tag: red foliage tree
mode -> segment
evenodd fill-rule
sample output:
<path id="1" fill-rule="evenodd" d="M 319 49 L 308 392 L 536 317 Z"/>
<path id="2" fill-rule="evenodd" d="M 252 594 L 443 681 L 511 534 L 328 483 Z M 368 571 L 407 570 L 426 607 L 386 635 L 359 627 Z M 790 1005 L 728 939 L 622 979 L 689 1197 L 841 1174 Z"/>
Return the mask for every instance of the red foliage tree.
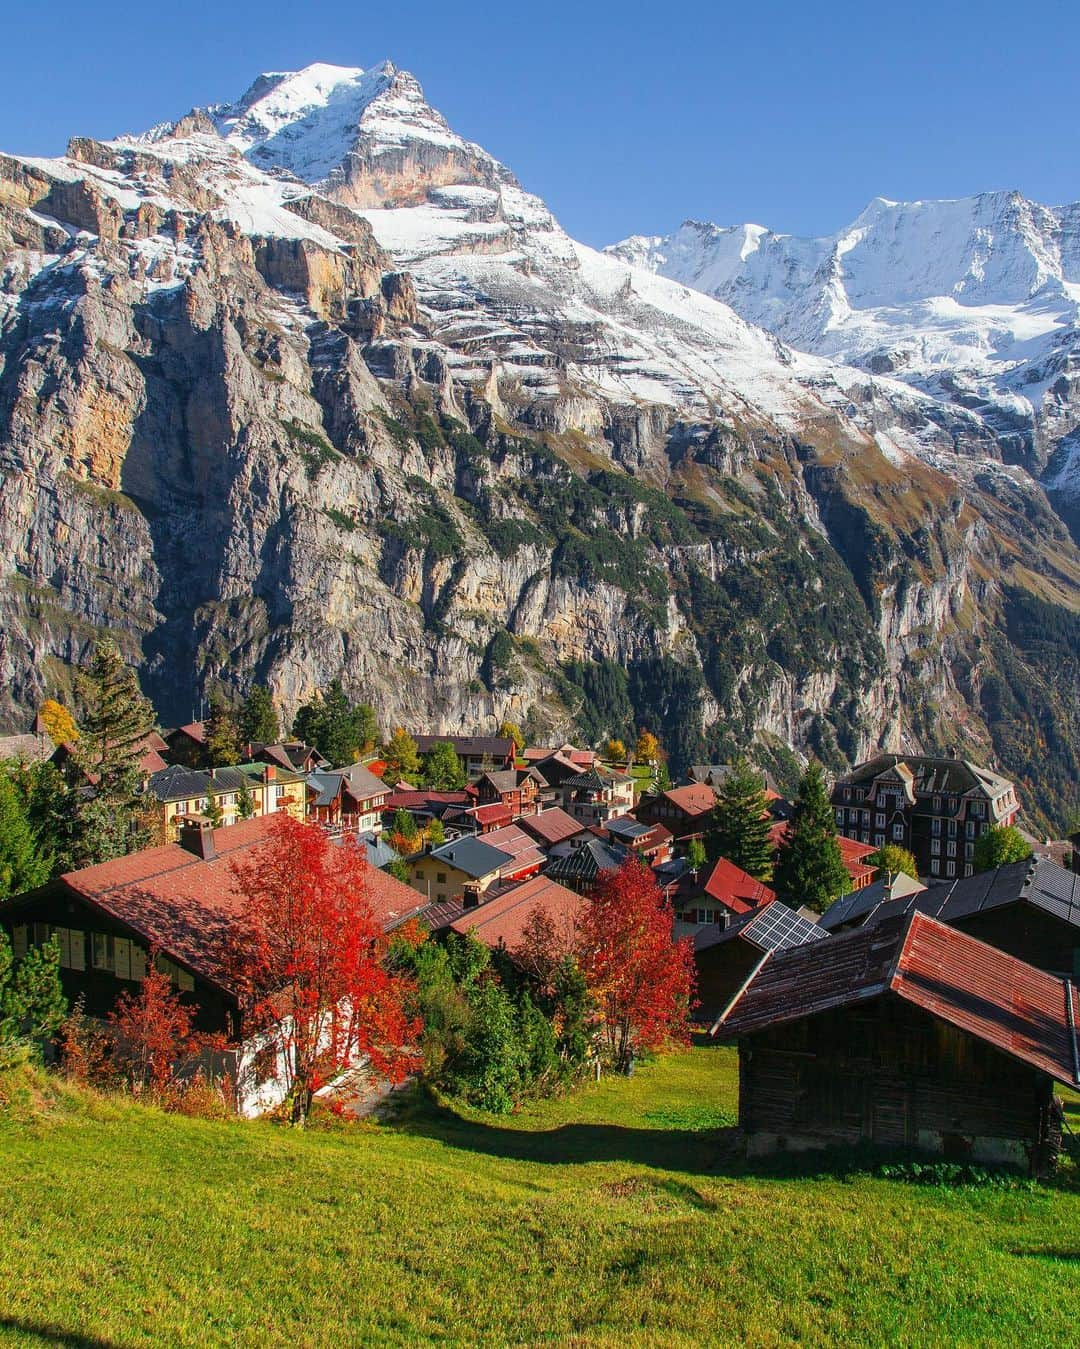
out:
<path id="1" fill-rule="evenodd" d="M 673 910 L 649 869 L 632 856 L 619 869 L 602 873 L 593 888 L 578 926 L 578 958 L 589 989 L 600 1009 L 609 1057 L 619 1070 L 626 1070 L 635 1050 L 657 1048 L 669 1041 L 687 1043 L 696 979 L 690 939 L 673 940 Z"/>
<path id="2" fill-rule="evenodd" d="M 264 1039 L 263 1069 L 283 1083 L 293 1123 L 304 1124 L 318 1088 L 364 1058 L 376 1072 L 396 1084 L 419 1062 L 418 1043 L 421 1024 L 406 1011 L 415 987 L 409 979 L 388 969 L 383 959 L 386 945 L 368 899 L 368 861 L 353 839 L 335 845 L 321 828 L 281 816 L 251 860 L 233 867 L 245 900 L 238 938 L 230 942 L 229 965 L 245 1005 L 244 1032 Z"/>
<path id="3" fill-rule="evenodd" d="M 182 1077 L 191 1071 L 196 1061 L 204 1052 L 225 1049 L 224 1037 L 196 1032 L 193 1028 L 195 1011 L 183 1002 L 166 975 L 155 967 L 155 952 L 151 951 L 138 994 L 120 993 L 110 1017 L 113 1064 L 133 1087 L 148 1086 L 156 1095 L 164 1095 Z"/>

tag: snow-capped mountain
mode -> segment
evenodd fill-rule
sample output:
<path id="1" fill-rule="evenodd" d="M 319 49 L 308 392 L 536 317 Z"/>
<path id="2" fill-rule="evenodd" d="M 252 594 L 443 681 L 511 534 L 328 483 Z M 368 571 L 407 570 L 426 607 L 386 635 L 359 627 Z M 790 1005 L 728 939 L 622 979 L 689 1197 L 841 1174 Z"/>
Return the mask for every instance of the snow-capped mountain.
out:
<path id="1" fill-rule="evenodd" d="M 1041 472 L 1049 459 L 1051 485 L 1061 485 L 1068 476 L 1064 462 L 1080 417 L 1080 203 L 1051 209 L 1009 191 L 958 200 L 899 203 L 876 198 L 846 229 L 825 238 L 799 238 L 752 225 L 726 227 L 689 221 L 668 238 L 635 236 L 607 249 L 610 254 L 724 300 L 746 319 L 769 330 L 794 347 L 903 381 L 945 403 L 975 411 L 991 424 L 1006 456 Z"/>
<path id="2" fill-rule="evenodd" d="M 395 724 L 478 730 L 510 715 L 545 736 L 586 724 L 592 736 L 656 724 L 676 758 L 728 753 L 754 735 L 845 761 L 879 744 L 939 744 L 962 727 L 974 753 L 990 752 L 1003 726 L 1022 745 L 1038 737 L 1016 729 L 1042 694 L 1056 706 L 1059 662 L 1047 672 L 1016 647 L 997 656 L 998 627 L 1030 594 L 1067 609 L 1080 594 L 1080 555 L 1013 447 L 995 374 L 979 374 L 997 400 L 943 390 L 903 365 L 815 347 L 806 334 L 833 332 L 840 313 L 884 314 L 891 255 L 869 220 L 836 260 L 823 243 L 702 227 L 600 253 L 577 242 L 503 164 L 454 132 L 411 76 L 387 62 L 368 70 L 324 65 L 260 76 L 242 97 L 106 143 L 75 137 L 61 158 L 0 157 L 0 537 L 15 579 L 0 591 L 0 676 L 13 706 L 31 706 L 101 626 L 123 635 L 162 706 L 183 714 L 215 680 L 240 690 L 257 670 L 286 711 L 337 675 Z M 986 250 L 966 264 L 959 306 L 1035 285 L 1035 274 Z M 1061 243 L 1039 260 L 1045 302 L 1065 303 L 1052 284 L 1074 266 Z M 913 247 L 904 305 L 951 274 L 942 255 L 923 277 Z M 1016 696 L 982 701 L 1000 666 Z M 1062 733 L 1066 757 L 1080 740 L 1076 727 Z"/>

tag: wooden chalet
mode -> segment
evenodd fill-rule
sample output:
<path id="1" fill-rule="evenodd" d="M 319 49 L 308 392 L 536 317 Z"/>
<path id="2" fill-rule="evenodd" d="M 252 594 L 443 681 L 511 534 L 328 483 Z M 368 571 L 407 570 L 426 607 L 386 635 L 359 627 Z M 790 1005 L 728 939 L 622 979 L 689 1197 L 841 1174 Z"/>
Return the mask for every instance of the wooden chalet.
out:
<path id="1" fill-rule="evenodd" d="M 896 917 L 834 937 L 767 955 L 718 1020 L 713 1032 L 739 1041 L 739 1125 L 751 1153 L 864 1143 L 924 1150 L 956 1159 L 1015 1164 L 1038 1175 L 1053 1166 L 1061 1143 L 1061 1110 L 1053 1095 L 1054 1081 L 1080 1088 L 1080 998 L 1072 985 L 922 913 Z"/>
<path id="2" fill-rule="evenodd" d="M 765 954 L 789 949 L 825 938 L 828 934 L 817 925 L 774 898 L 770 899 L 730 920 L 727 925 L 713 925 L 699 929 L 692 938 L 697 976 L 698 1018 L 712 1022 L 721 1014 L 752 974 Z"/>
<path id="3" fill-rule="evenodd" d="M 521 828 L 537 840 L 541 847 L 551 850 L 583 832 L 583 827 L 580 821 L 575 820 L 559 807 L 551 807 L 522 818 L 519 823 Z"/>
<path id="4" fill-rule="evenodd" d="M 511 769 L 484 772 L 478 779 L 476 784 L 478 799 L 481 804 L 501 803 L 510 811 L 511 817 L 515 819 L 525 814 L 533 813 L 538 809 L 542 791 L 549 786 L 540 772 L 535 768 Z"/>
<path id="5" fill-rule="evenodd" d="M 306 775 L 308 816 L 328 829 L 377 835 L 383 827 L 383 812 L 391 795 L 389 787 L 359 762 L 344 768 L 315 771 Z"/>
<path id="6" fill-rule="evenodd" d="M 164 731 L 164 739 L 167 747 L 163 755 L 168 762 L 192 768 L 202 768 L 209 765 L 205 725 L 204 721 L 194 721 L 184 725 Z"/>
<path id="7" fill-rule="evenodd" d="M 585 835 L 584 841 L 564 855 L 551 858 L 544 872 L 547 876 L 582 894 L 587 893 L 604 872 L 618 870 L 632 853 L 621 844 L 605 841 L 593 836 Z"/>
<path id="8" fill-rule="evenodd" d="M 565 778 L 554 787 L 567 814 L 587 825 L 603 825 L 615 817 L 627 814 L 634 806 L 634 785 L 632 776 L 595 766 Z"/>
<path id="9" fill-rule="evenodd" d="M 664 824 L 678 841 L 700 836 L 708 829 L 711 814 L 716 804 L 716 793 L 712 787 L 704 783 L 693 783 L 642 797 L 635 811 L 638 818 L 644 822 Z"/>

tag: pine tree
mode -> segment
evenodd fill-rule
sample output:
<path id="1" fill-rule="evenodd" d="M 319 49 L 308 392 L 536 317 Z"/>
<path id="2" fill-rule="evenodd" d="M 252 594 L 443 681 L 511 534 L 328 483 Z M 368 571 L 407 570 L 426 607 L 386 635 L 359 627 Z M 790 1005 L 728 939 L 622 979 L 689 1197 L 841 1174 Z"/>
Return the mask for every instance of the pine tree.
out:
<path id="1" fill-rule="evenodd" d="M 59 1031 L 67 1010 L 60 979 L 60 951 L 55 937 L 39 947 L 32 947 L 18 963 L 14 962 L 6 934 L 0 928 L 0 1066 L 4 1057 L 4 1047 L 17 1043 L 28 1043 L 37 1051 L 42 1041 L 50 1039 Z"/>
<path id="2" fill-rule="evenodd" d="M 244 702 L 240 717 L 240 730 L 244 744 L 276 744 L 280 737 L 280 722 L 270 691 L 263 685 L 253 683 Z"/>
<path id="3" fill-rule="evenodd" d="M 85 864 L 120 856 L 144 846 L 148 831 L 141 815 L 139 766 L 147 738 L 156 725 L 153 707 L 140 691 L 134 671 L 126 665 L 115 643 L 109 640 L 98 643 L 88 669 L 81 673 L 80 683 L 85 709 L 74 762 L 91 787 L 76 798 L 77 860 Z"/>
<path id="4" fill-rule="evenodd" d="M 214 768 L 237 764 L 241 757 L 241 735 L 237 717 L 233 707 L 221 692 L 211 695 L 209 713 L 205 727 L 206 749 L 210 767 Z"/>
<path id="5" fill-rule="evenodd" d="M 317 749 L 332 765 L 340 767 L 355 762 L 360 753 L 372 748 L 378 741 L 378 728 L 374 709 L 368 704 L 352 704 L 345 693 L 340 680 L 334 678 L 324 696 L 318 693 L 298 709 L 293 725 L 294 736 Z"/>
<path id="6" fill-rule="evenodd" d="M 255 814 L 255 802 L 247 781 L 243 781 L 237 795 L 237 815 L 239 820 L 246 820 L 252 818 Z"/>
<path id="7" fill-rule="evenodd" d="M 725 858 L 759 880 L 768 881 L 772 874 L 772 848 L 769 836 L 770 820 L 767 813 L 762 774 L 741 756 L 735 762 L 719 790 L 717 803 L 713 811 L 710 841 L 713 856 Z"/>
<path id="8" fill-rule="evenodd" d="M 780 899 L 796 908 L 805 905 L 820 912 L 849 888 L 850 882 L 836 838 L 835 819 L 825 786 L 823 768 L 818 762 L 811 762 L 802 779 L 788 834 L 779 851 L 773 883 Z"/>
<path id="9" fill-rule="evenodd" d="M 26 803 L 12 779 L 5 772 L 0 772 L 0 900 L 22 893 L 47 881 L 51 871 L 51 858 L 48 852 L 42 850 L 36 833 L 29 817 Z"/>

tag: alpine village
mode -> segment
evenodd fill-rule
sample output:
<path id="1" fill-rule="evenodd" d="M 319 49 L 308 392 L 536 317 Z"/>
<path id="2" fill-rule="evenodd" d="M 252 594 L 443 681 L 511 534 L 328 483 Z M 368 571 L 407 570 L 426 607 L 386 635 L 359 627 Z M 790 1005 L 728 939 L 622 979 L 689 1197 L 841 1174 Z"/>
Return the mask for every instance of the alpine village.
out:
<path id="1" fill-rule="evenodd" d="M 35 1344 L 1048 1343 L 1071 1338 L 1080 1301 L 1080 558 L 1068 513 L 1030 456 L 999 454 L 995 418 L 874 367 L 799 355 L 735 315 L 736 299 L 687 289 L 629 241 L 599 254 L 574 243 L 498 162 L 451 131 L 412 77 L 388 64 L 260 76 L 241 99 L 116 142 L 75 138 L 62 159 L 0 157 L 0 531 L 7 551 L 0 613 L 0 1216 L 0 1342 Z"/>

